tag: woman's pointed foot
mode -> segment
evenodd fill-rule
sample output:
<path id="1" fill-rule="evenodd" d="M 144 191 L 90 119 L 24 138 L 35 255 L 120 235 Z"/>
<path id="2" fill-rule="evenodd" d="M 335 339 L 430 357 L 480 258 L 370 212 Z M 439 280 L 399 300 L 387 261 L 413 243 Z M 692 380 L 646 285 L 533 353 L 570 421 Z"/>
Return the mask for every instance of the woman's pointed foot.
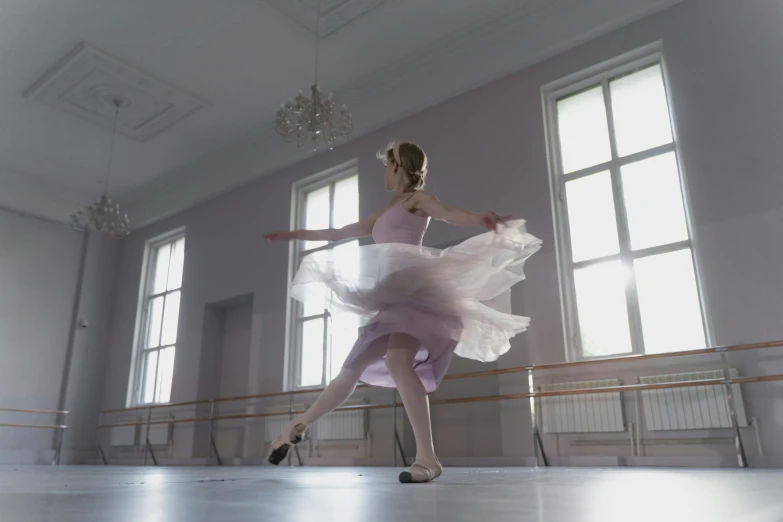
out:
<path id="1" fill-rule="evenodd" d="M 285 434 L 278 436 L 272 444 L 270 453 L 268 457 L 268 462 L 274 465 L 279 465 L 287 456 L 292 447 L 302 441 L 306 430 L 306 426 L 302 424 L 296 424 Z"/>
<path id="2" fill-rule="evenodd" d="M 398 476 L 401 483 L 419 483 L 428 482 L 433 480 L 441 475 L 443 470 L 442 466 L 439 461 L 435 460 L 434 462 L 417 461 L 410 467 L 406 469 Z"/>

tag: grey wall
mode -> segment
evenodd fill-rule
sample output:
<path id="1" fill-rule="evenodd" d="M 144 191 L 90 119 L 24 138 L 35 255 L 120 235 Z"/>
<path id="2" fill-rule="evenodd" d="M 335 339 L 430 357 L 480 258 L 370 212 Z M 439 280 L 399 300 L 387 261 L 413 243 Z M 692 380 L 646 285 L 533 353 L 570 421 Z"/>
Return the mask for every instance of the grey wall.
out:
<path id="1" fill-rule="evenodd" d="M 262 233 L 289 226 L 291 185 L 295 181 L 353 159 L 358 159 L 362 215 L 380 207 L 389 199 L 380 182 L 381 170 L 373 154 L 391 138 L 412 140 L 422 145 L 431 158 L 431 189 L 445 202 L 480 211 L 494 210 L 527 218 L 531 232 L 544 240 L 544 248 L 528 262 L 528 279 L 512 295 L 516 313 L 532 316 L 532 330 L 514 340 L 513 350 L 498 362 L 502 367 L 565 360 L 540 91 L 542 85 L 660 39 L 664 43 L 696 237 L 696 246 L 716 342 L 727 343 L 783 339 L 783 274 L 780 269 L 783 179 L 783 149 L 779 145 L 783 123 L 779 94 L 783 89 L 783 73 L 778 52 L 783 46 L 783 3 L 766 1 L 691 0 L 357 140 L 135 233 L 122 242 L 109 363 L 106 376 L 103 407 L 125 407 L 141 264 L 146 239 L 183 225 L 188 231 L 178 349 L 172 400 L 204 399 L 203 362 L 205 305 L 249 293 L 254 295 L 246 392 L 278 392 L 283 384 L 288 250 L 285 245 L 265 243 Z M 446 406 L 435 410 L 436 439 L 443 455 L 518 458 L 531 454 L 525 407 L 509 402 L 478 407 Z M 768 455 L 783 456 L 783 394 L 778 384 L 746 386 L 747 407 L 763 419 L 761 438 Z M 525 390 L 522 376 L 509 376 L 496 380 L 469 380 L 446 384 L 437 396 L 456 396 Z M 746 374 L 783 372 L 783 359 L 778 352 L 742 354 L 731 361 Z M 668 370 L 660 365 L 547 376 L 547 380 L 599 377 L 612 372 L 628 382 L 647 371 Z M 477 232 L 434 223 L 426 239 L 430 245 L 455 240 Z M 560 455 L 606 453 L 606 448 L 571 448 L 566 441 L 557 441 Z M 731 447 L 693 449 L 690 445 L 682 451 L 728 459 Z M 387 428 L 378 427 L 376 456 L 390 451 L 390 441 L 381 439 Z M 454 371 L 487 368 L 470 361 L 459 361 Z M 186 438 L 178 447 L 185 457 L 190 452 Z M 678 362 L 677 368 L 716 362 Z"/>
<path id="2" fill-rule="evenodd" d="M 78 316 L 88 319 L 90 328 L 75 330 L 70 358 L 72 364 L 67 365 L 69 339 L 85 236 L 63 225 L 50 223 L 0 210 L 0 372 L 0 407 L 50 410 L 62 407 L 72 412 L 68 419 L 69 428 L 64 443 L 61 462 L 81 462 L 93 455 L 95 427 L 100 406 L 100 392 L 103 382 L 102 375 L 113 292 L 117 245 L 99 237 L 87 242 L 85 268 Z M 53 431 L 17 428 L 0 428 L 0 463 L 39 463 L 50 460 L 53 446 Z M 0 413 L 0 423 L 55 424 L 58 420 L 52 415 Z"/>

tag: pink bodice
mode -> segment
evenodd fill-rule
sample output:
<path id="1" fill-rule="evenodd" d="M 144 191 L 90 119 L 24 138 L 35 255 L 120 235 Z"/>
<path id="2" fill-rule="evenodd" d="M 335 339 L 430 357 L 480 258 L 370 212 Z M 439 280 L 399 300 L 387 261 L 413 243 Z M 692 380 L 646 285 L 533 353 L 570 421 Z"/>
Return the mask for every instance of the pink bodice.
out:
<path id="1" fill-rule="evenodd" d="M 372 235 L 374 242 L 378 244 L 385 243 L 399 243 L 417 245 L 421 245 L 431 217 L 422 217 L 411 213 L 401 204 L 397 204 L 384 212 L 376 221 L 372 231 Z"/>

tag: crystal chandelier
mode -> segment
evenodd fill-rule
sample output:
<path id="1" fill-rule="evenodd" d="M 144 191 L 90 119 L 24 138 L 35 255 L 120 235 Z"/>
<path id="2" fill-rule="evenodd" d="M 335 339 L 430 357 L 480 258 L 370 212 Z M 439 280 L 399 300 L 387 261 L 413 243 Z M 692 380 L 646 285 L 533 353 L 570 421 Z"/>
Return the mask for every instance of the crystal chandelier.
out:
<path id="1" fill-rule="evenodd" d="M 75 228 L 82 230 L 90 230 L 108 233 L 111 237 L 119 239 L 129 234 L 129 219 L 127 214 L 122 215 L 118 204 L 113 204 L 107 195 L 107 191 L 113 156 L 113 148 L 116 132 L 119 110 L 124 104 L 123 100 L 116 98 L 112 101 L 115 107 L 115 116 L 109 155 L 109 160 L 103 194 L 94 202 L 85 207 L 80 207 L 71 214 L 71 225 Z"/>
<path id="2" fill-rule="evenodd" d="M 321 8 L 319 0 L 317 7 L 315 81 L 311 88 L 311 96 L 307 97 L 300 91 L 294 100 L 289 99 L 287 103 L 283 104 L 277 114 L 276 125 L 277 132 L 284 137 L 287 142 L 296 141 L 298 146 L 302 146 L 309 137 L 313 141 L 314 150 L 317 150 L 318 141 L 321 137 L 329 149 L 333 149 L 338 139 L 348 136 L 353 130 L 354 126 L 350 112 L 344 104 L 340 110 L 338 121 L 333 122 L 335 102 L 332 93 L 323 101 L 318 83 L 318 68 L 320 29 L 320 18 Z"/>

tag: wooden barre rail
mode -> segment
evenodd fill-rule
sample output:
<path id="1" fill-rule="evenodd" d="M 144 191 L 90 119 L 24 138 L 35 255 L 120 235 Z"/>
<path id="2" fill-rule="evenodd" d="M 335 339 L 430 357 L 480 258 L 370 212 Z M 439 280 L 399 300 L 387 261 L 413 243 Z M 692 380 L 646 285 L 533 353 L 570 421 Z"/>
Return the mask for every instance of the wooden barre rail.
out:
<path id="1" fill-rule="evenodd" d="M 701 355 L 728 352 L 734 352 L 766 348 L 783 347 L 783 340 L 774 342 L 758 343 L 739 345 L 732 345 L 694 350 L 656 354 L 642 354 L 600 359 L 593 359 L 581 361 L 553 363 L 486 371 L 446 375 L 443 380 L 459 379 L 495 375 L 525 372 L 530 370 L 538 371 L 616 363 L 635 362 L 673 357 L 679 357 Z"/>
<path id="2" fill-rule="evenodd" d="M 438 405 L 481 402 L 561 396 L 591 394 L 641 391 L 727 384 L 742 384 L 779 381 L 783 381 L 783 374 L 747 377 L 739 377 L 728 379 L 707 379 L 677 382 L 648 384 L 639 384 L 543 392 L 471 397 L 434 400 L 430 401 L 430 405 Z M 142 420 L 131 422 L 108 423 L 99 425 L 97 429 L 120 427 L 128 427 L 142 425 L 153 425 L 187 423 L 258 418 L 286 415 L 301 415 L 304 411 L 272 412 L 252 414 L 238 414 L 208 417 L 176 419 L 146 422 Z M 390 403 L 388 404 L 374 404 L 339 407 L 335 411 L 384 409 L 394 407 L 405 407 L 402 403 Z"/>
<path id="3" fill-rule="evenodd" d="M 137 411 L 147 411 L 151 409 L 157 409 L 209 404 L 214 401 L 216 403 L 255 399 L 272 398 L 278 397 L 322 392 L 325 388 L 315 388 L 285 392 L 279 392 L 239 396 L 218 398 L 210 400 L 208 399 L 175 403 L 159 404 L 127 408 L 103 410 L 100 412 L 104 414 Z M 370 387 L 369 385 L 359 384 L 356 389 L 366 388 Z"/>
<path id="4" fill-rule="evenodd" d="M 63 429 L 63 430 L 67 429 L 67 425 L 50 425 L 28 424 L 16 424 L 0 423 L 0 427 L 6 427 L 29 428 L 54 429 Z"/>
<path id="5" fill-rule="evenodd" d="M 565 368 L 615 363 L 634 362 L 673 357 L 678 357 L 730 352 L 734 352 L 779 347 L 783 347 L 783 340 L 769 342 L 735 345 L 731 345 L 677 352 L 670 352 L 658 354 L 643 354 L 601 359 L 594 359 L 582 361 L 543 364 L 495 370 L 481 371 L 447 375 L 443 380 L 451 380 L 502 375 L 531 371 L 542 371 Z M 101 414 L 117 413 L 179 407 L 246 400 L 280 397 L 323 392 L 324 388 L 309 389 L 240 396 L 162 404 L 158 404 L 128 408 L 102 410 Z M 369 387 L 366 385 L 359 385 L 356 389 Z"/>
<path id="6" fill-rule="evenodd" d="M 68 411 L 50 410 L 23 409 L 11 408 L 0 408 L 0 412 L 9 412 L 24 413 L 47 414 L 61 414 L 66 415 L 70 413 Z"/>

